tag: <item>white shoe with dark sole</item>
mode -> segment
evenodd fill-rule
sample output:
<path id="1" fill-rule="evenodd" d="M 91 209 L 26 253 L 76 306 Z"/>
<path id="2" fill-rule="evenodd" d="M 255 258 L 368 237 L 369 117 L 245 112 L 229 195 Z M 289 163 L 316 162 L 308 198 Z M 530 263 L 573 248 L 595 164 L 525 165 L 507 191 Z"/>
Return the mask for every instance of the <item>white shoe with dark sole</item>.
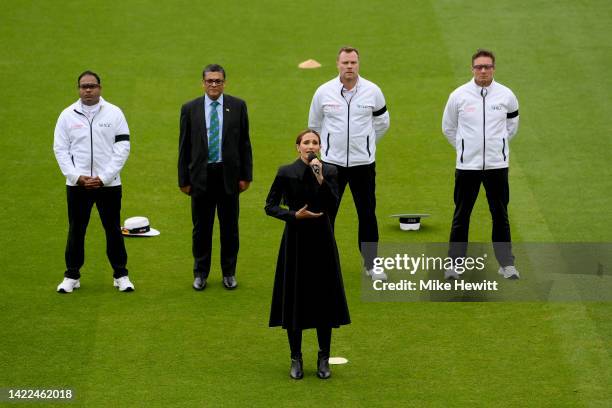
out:
<path id="1" fill-rule="evenodd" d="M 76 289 L 80 288 L 80 280 L 78 279 L 64 278 L 64 280 L 58 285 L 57 290 L 58 293 L 72 293 L 74 289 Z"/>
<path id="2" fill-rule="evenodd" d="M 123 277 L 115 279 L 114 280 L 114 287 L 118 288 L 119 291 L 124 292 L 130 292 L 135 290 L 135 288 L 133 284 L 130 280 L 128 276 L 123 276 Z"/>
<path id="3" fill-rule="evenodd" d="M 377 273 L 374 269 L 366 269 L 366 275 L 370 276 L 373 282 L 378 280 L 383 281 L 387 281 L 388 277 L 387 276 L 384 272 Z"/>
<path id="4" fill-rule="evenodd" d="M 510 265 L 510 266 L 501 267 L 499 268 L 498 273 L 504 277 L 504 278 L 514 280 L 520 279 L 520 276 L 518 271 L 514 266 Z"/>

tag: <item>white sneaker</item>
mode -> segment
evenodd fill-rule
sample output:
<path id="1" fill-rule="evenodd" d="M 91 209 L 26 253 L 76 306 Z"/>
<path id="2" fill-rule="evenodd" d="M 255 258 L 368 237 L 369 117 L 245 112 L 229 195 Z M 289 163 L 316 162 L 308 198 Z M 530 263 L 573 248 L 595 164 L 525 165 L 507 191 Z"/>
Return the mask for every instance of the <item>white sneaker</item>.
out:
<path id="1" fill-rule="evenodd" d="M 378 280 L 383 281 L 387 281 L 387 275 L 383 272 L 378 273 L 372 269 L 366 269 L 366 275 L 370 276 L 373 282 Z"/>
<path id="2" fill-rule="evenodd" d="M 124 292 L 130 292 L 135 290 L 133 283 L 130 280 L 128 276 L 124 276 L 117 279 L 114 279 L 114 287 L 118 288 L 119 291 Z"/>
<path id="3" fill-rule="evenodd" d="M 513 265 L 509 265 L 511 266 L 500 267 L 498 271 L 498 273 L 507 279 L 511 279 L 515 280 L 520 278 L 519 272 L 517 270 Z"/>
<path id="4" fill-rule="evenodd" d="M 78 279 L 64 278 L 62 282 L 58 285 L 57 290 L 58 293 L 69 293 L 73 292 L 74 289 L 76 289 L 80 288 L 80 280 Z"/>
<path id="5" fill-rule="evenodd" d="M 444 271 L 444 276 L 445 280 L 459 280 L 460 278 L 460 274 L 453 268 L 449 268 Z"/>

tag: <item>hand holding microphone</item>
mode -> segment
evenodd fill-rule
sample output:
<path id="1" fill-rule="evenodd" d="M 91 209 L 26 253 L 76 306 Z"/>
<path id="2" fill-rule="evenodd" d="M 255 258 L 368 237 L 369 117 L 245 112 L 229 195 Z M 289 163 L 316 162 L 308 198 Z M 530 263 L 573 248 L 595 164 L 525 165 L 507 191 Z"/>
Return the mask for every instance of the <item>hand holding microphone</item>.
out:
<path id="1" fill-rule="evenodd" d="M 311 152 L 308 155 L 308 159 L 309 165 L 311 168 L 316 177 L 319 184 L 321 184 L 323 180 L 322 171 L 321 172 L 322 166 L 322 164 L 317 157 L 315 153 Z"/>
<path id="2" fill-rule="evenodd" d="M 309 153 L 308 154 L 308 161 L 310 166 L 315 174 L 315 175 L 319 175 L 320 173 L 320 166 L 321 164 L 317 157 L 315 153 L 311 152 Z"/>

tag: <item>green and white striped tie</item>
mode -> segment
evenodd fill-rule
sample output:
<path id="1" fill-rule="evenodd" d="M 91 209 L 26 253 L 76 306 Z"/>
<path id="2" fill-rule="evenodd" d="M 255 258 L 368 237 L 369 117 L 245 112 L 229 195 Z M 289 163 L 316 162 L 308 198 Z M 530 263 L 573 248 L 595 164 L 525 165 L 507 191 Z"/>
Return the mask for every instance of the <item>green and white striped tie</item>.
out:
<path id="1" fill-rule="evenodd" d="M 219 106 L 219 101 L 214 101 L 209 105 L 211 106 L 210 125 L 208 132 L 208 163 L 215 163 L 219 161 L 220 157 L 220 148 L 219 144 L 220 140 L 219 133 L 219 119 L 217 109 L 218 104 Z"/>

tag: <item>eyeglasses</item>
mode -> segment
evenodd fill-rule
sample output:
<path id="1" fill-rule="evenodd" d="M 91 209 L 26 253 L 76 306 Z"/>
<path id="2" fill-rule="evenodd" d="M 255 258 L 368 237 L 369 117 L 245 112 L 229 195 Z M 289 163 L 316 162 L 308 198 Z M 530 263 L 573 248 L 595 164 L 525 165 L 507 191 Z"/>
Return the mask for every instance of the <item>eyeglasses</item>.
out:
<path id="1" fill-rule="evenodd" d="M 225 81 L 221 79 L 206 79 L 208 80 L 204 80 L 205 84 L 211 86 L 209 85 L 213 85 L 217 86 L 222 85 Z"/>
<path id="2" fill-rule="evenodd" d="M 488 70 L 486 71 L 493 69 L 495 66 L 492 64 L 485 64 L 481 65 L 475 65 L 474 64 L 473 69 L 477 71 L 481 71 L 483 69 Z"/>
<path id="3" fill-rule="evenodd" d="M 94 84 L 90 83 L 88 84 L 80 84 L 79 87 L 81 89 L 96 89 L 100 87 L 100 85 L 98 84 Z"/>

